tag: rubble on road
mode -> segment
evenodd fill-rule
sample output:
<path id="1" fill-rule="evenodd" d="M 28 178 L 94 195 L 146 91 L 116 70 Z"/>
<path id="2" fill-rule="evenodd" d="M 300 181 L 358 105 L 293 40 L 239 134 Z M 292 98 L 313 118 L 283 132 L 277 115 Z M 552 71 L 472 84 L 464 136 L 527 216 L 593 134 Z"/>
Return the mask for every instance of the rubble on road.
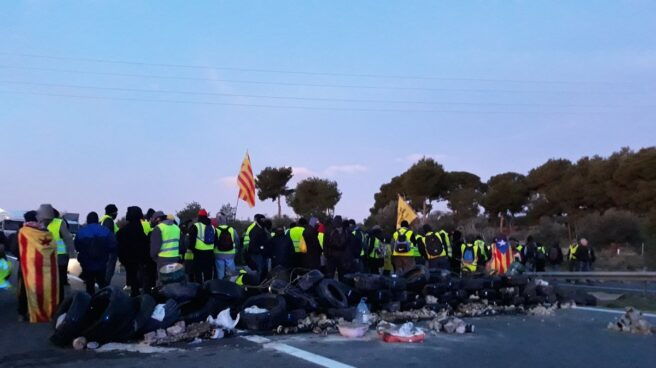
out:
<path id="1" fill-rule="evenodd" d="M 520 314 L 525 313 L 525 308 L 522 306 L 508 305 L 510 306 L 496 305 L 492 305 L 484 302 L 472 302 L 459 305 L 454 313 L 455 316 L 460 318 L 465 317 L 471 317 L 490 316 L 497 315 Z"/>
<path id="2" fill-rule="evenodd" d="M 445 315 L 441 316 L 430 321 L 428 325 L 429 329 L 436 333 L 458 334 L 473 333 L 475 328 L 474 325 L 465 323 L 464 321 L 456 317 L 450 317 Z"/>
<path id="3" fill-rule="evenodd" d="M 181 321 L 165 330 L 158 330 L 144 335 L 144 342 L 149 345 L 156 346 L 164 346 L 182 342 L 189 342 L 193 341 L 197 338 L 212 338 L 214 329 L 210 323 L 206 322 L 200 322 L 191 324 L 187 327 L 183 321 Z"/>
<path id="4" fill-rule="evenodd" d="M 405 311 L 393 312 L 382 311 L 378 314 L 373 314 L 374 321 L 379 320 L 386 321 L 394 323 L 397 322 L 404 323 L 410 321 L 414 322 L 433 319 L 439 314 L 439 313 L 427 308 L 421 308 L 423 309 Z"/>
<path id="5" fill-rule="evenodd" d="M 528 315 L 537 316 L 551 316 L 555 315 L 556 308 L 555 306 L 547 307 L 546 307 L 542 305 L 539 305 L 532 308 L 528 309 L 527 313 Z"/>
<path id="6" fill-rule="evenodd" d="M 615 321 L 608 324 L 608 329 L 615 331 L 636 334 L 647 335 L 656 333 L 656 326 L 652 326 L 647 320 L 642 317 L 642 312 L 632 307 L 627 307 L 625 313 Z"/>

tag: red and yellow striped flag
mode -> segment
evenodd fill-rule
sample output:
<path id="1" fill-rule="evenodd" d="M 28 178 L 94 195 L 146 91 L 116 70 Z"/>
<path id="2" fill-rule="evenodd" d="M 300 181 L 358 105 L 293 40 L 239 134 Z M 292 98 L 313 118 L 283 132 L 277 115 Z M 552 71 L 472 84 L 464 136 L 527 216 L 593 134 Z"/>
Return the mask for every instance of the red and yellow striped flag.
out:
<path id="1" fill-rule="evenodd" d="M 252 209 L 255 205 L 255 185 L 253 173 L 249 155 L 247 152 L 242 163 L 239 174 L 237 180 L 239 188 L 239 193 L 238 197 L 246 202 Z"/>

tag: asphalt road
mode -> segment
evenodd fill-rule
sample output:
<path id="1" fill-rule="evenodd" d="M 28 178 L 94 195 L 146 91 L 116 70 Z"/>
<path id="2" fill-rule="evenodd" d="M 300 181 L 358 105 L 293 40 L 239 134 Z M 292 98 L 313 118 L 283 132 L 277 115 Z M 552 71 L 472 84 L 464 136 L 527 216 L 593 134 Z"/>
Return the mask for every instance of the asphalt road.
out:
<path id="1" fill-rule="evenodd" d="M 320 363 L 328 367 L 372 367 L 385 368 L 438 366 L 443 367 L 481 366 L 506 368 L 517 367 L 543 368 L 580 366 L 603 367 L 653 367 L 656 363 L 656 336 L 639 336 L 620 334 L 606 329 L 607 323 L 616 318 L 615 314 L 584 310 L 561 310 L 553 317 L 503 316 L 468 319 L 477 327 L 475 333 L 467 335 L 444 335 L 428 336 L 424 344 L 389 344 L 382 342 L 373 331 L 362 339 L 348 340 L 335 334 L 325 337 L 308 334 L 281 336 L 266 336 L 266 340 L 252 342 L 243 337 L 235 337 L 193 345 L 183 345 L 173 352 L 146 354 L 122 352 L 98 352 L 56 348 L 47 342 L 51 327 L 45 324 L 37 325 L 16 322 L 14 292 L 1 292 L 0 297 L 0 367 L 159 367 L 175 368 L 198 367 L 317 367 L 311 361 Z"/>

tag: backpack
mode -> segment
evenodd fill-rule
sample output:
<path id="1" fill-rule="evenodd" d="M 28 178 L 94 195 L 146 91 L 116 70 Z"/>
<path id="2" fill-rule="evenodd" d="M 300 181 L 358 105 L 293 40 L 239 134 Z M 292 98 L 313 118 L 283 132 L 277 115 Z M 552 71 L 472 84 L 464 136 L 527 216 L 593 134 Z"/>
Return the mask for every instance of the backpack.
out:
<path id="1" fill-rule="evenodd" d="M 470 247 L 466 246 L 464 251 L 462 255 L 462 259 L 463 263 L 468 264 L 473 264 L 475 260 L 474 247 Z"/>
<path id="2" fill-rule="evenodd" d="M 406 235 L 407 231 L 397 231 L 398 235 L 396 240 L 395 243 L 395 251 L 399 253 L 408 253 L 410 250 L 410 243 Z"/>
<path id="3" fill-rule="evenodd" d="M 342 250 L 346 249 L 348 243 L 348 239 L 346 231 L 337 229 L 333 229 L 330 234 L 329 243 L 329 248 L 332 250 Z"/>
<path id="4" fill-rule="evenodd" d="M 207 244 L 213 244 L 215 241 L 216 233 L 214 227 L 211 225 L 206 225 L 204 230 L 204 234 L 198 234 L 200 238 L 202 235 L 202 241 Z"/>
<path id="5" fill-rule="evenodd" d="M 231 233 L 229 228 L 218 228 L 219 234 L 216 240 L 215 244 L 217 249 L 222 252 L 228 252 L 234 250 L 234 241 Z"/>
<path id="6" fill-rule="evenodd" d="M 434 233 L 429 233 L 424 239 L 424 246 L 428 259 L 435 259 L 441 256 L 444 251 L 444 247 L 441 239 L 438 235 Z"/>

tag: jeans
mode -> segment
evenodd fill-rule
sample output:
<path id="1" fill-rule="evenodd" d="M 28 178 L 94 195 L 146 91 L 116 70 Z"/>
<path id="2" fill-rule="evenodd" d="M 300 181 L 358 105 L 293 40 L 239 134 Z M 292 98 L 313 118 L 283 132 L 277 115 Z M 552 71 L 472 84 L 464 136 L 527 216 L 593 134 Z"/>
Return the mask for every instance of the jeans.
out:
<path id="1" fill-rule="evenodd" d="M 268 269 L 268 264 L 267 259 L 264 255 L 256 254 L 252 254 L 248 256 L 249 260 L 248 264 L 250 268 L 257 270 L 259 278 L 261 281 L 267 277 Z"/>
<path id="2" fill-rule="evenodd" d="M 231 274 L 237 273 L 236 272 L 235 256 L 232 254 L 216 254 L 215 257 L 215 261 L 217 273 L 217 279 L 224 279 L 226 275 L 226 271 Z"/>

